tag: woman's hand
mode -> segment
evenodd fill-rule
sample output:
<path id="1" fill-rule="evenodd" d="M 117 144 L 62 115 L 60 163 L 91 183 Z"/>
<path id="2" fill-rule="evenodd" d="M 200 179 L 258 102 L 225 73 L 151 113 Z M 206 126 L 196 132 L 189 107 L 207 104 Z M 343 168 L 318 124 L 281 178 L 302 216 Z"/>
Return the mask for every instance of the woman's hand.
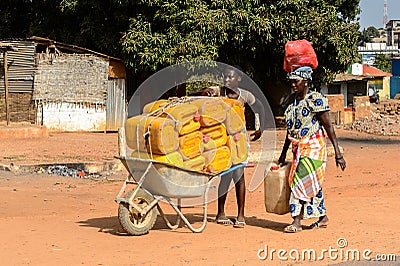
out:
<path id="1" fill-rule="evenodd" d="M 280 167 L 284 165 L 286 160 L 286 154 L 282 153 L 279 158 L 278 160 L 278 164 Z"/>
<path id="2" fill-rule="evenodd" d="M 339 156 L 341 157 L 335 157 L 336 166 L 340 166 L 341 170 L 344 171 L 346 167 L 346 162 L 343 156 Z"/>

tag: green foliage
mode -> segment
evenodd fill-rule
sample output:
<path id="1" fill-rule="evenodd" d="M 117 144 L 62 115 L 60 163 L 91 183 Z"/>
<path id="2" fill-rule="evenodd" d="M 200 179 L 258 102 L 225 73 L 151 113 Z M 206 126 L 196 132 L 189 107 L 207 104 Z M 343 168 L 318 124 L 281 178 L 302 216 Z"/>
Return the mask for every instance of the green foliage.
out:
<path id="1" fill-rule="evenodd" d="M 375 64 L 376 68 L 389 73 L 392 73 L 392 56 L 394 55 L 389 55 L 379 54 L 375 56 Z"/>
<path id="2" fill-rule="evenodd" d="M 264 89 L 268 83 L 286 79 L 283 69 L 284 46 L 287 41 L 298 39 L 307 39 L 312 43 L 318 56 L 319 66 L 315 72 L 314 85 L 330 82 L 335 74 L 344 70 L 357 59 L 357 51 L 356 47 L 359 24 L 354 22 L 359 11 L 359 0 L 272 0 L 268 1 L 250 0 L 239 1 L 235 0 L 111 0 L 104 1 L 92 0 L 3 0 L 0 4 L 0 38 L 11 37 L 26 37 L 32 35 L 47 37 L 58 41 L 81 46 L 124 59 L 125 63 L 132 68 L 137 75 L 144 78 L 153 72 L 171 64 L 198 59 L 215 60 L 234 65 L 238 65 Z"/>
<path id="3" fill-rule="evenodd" d="M 372 26 L 371 26 L 366 29 L 364 29 L 360 32 L 358 34 L 357 46 L 364 46 L 366 42 L 367 43 L 371 43 L 373 38 L 378 38 L 380 37 L 380 33 L 379 30 Z"/>
<path id="4" fill-rule="evenodd" d="M 366 31 L 369 37 L 370 36 L 372 38 L 376 38 L 380 37 L 380 35 L 379 30 L 372 26 L 371 26 L 367 28 Z"/>

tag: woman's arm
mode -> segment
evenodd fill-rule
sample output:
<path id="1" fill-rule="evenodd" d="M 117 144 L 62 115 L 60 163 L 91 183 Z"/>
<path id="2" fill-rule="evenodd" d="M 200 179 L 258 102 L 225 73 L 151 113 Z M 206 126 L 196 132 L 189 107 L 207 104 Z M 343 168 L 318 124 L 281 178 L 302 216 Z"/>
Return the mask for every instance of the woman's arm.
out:
<path id="1" fill-rule="evenodd" d="M 341 154 L 335 132 L 329 116 L 329 111 L 324 111 L 322 112 L 318 112 L 317 115 L 318 119 L 322 124 L 334 148 L 336 165 L 341 167 L 343 171 L 346 167 L 346 162 L 344 159 L 342 154 Z"/>
<path id="2" fill-rule="evenodd" d="M 286 136 L 284 144 L 282 149 L 281 154 L 278 160 L 278 164 L 281 166 L 285 163 L 287 152 L 289 148 L 290 145 L 290 141 L 288 137 L 288 132 L 286 132 Z"/>

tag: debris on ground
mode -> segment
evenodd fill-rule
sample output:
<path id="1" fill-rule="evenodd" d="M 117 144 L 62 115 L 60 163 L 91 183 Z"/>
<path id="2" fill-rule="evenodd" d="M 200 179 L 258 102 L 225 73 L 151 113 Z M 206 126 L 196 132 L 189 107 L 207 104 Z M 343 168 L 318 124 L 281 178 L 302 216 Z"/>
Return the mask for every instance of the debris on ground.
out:
<path id="1" fill-rule="evenodd" d="M 87 179 L 98 178 L 102 177 L 102 175 L 97 173 L 87 173 L 83 170 L 79 169 L 70 168 L 65 165 L 52 165 L 44 169 L 43 167 L 39 167 L 35 172 L 38 174 L 43 174 L 56 175 L 68 177 L 79 178 Z"/>
<path id="2" fill-rule="evenodd" d="M 350 130 L 354 130 L 367 133 L 380 135 L 391 136 L 400 136 L 400 101 L 395 101 L 390 101 L 380 103 L 382 104 L 374 105 L 371 109 L 370 116 L 363 119 L 357 120 L 351 123 L 344 125 L 344 129 Z"/>

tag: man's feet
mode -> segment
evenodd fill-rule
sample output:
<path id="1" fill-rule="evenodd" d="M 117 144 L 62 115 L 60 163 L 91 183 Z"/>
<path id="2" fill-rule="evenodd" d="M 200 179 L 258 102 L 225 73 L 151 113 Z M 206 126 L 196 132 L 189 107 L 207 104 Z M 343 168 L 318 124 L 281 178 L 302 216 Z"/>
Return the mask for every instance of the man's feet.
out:
<path id="1" fill-rule="evenodd" d="M 227 226 L 232 225 L 234 225 L 233 221 L 225 216 L 226 215 L 217 215 L 216 219 L 216 223 L 219 224 Z"/>
<path id="2" fill-rule="evenodd" d="M 239 218 L 239 215 L 236 219 L 234 224 L 233 227 L 238 228 L 244 228 L 246 224 L 245 221 L 244 217 L 240 216 Z"/>

